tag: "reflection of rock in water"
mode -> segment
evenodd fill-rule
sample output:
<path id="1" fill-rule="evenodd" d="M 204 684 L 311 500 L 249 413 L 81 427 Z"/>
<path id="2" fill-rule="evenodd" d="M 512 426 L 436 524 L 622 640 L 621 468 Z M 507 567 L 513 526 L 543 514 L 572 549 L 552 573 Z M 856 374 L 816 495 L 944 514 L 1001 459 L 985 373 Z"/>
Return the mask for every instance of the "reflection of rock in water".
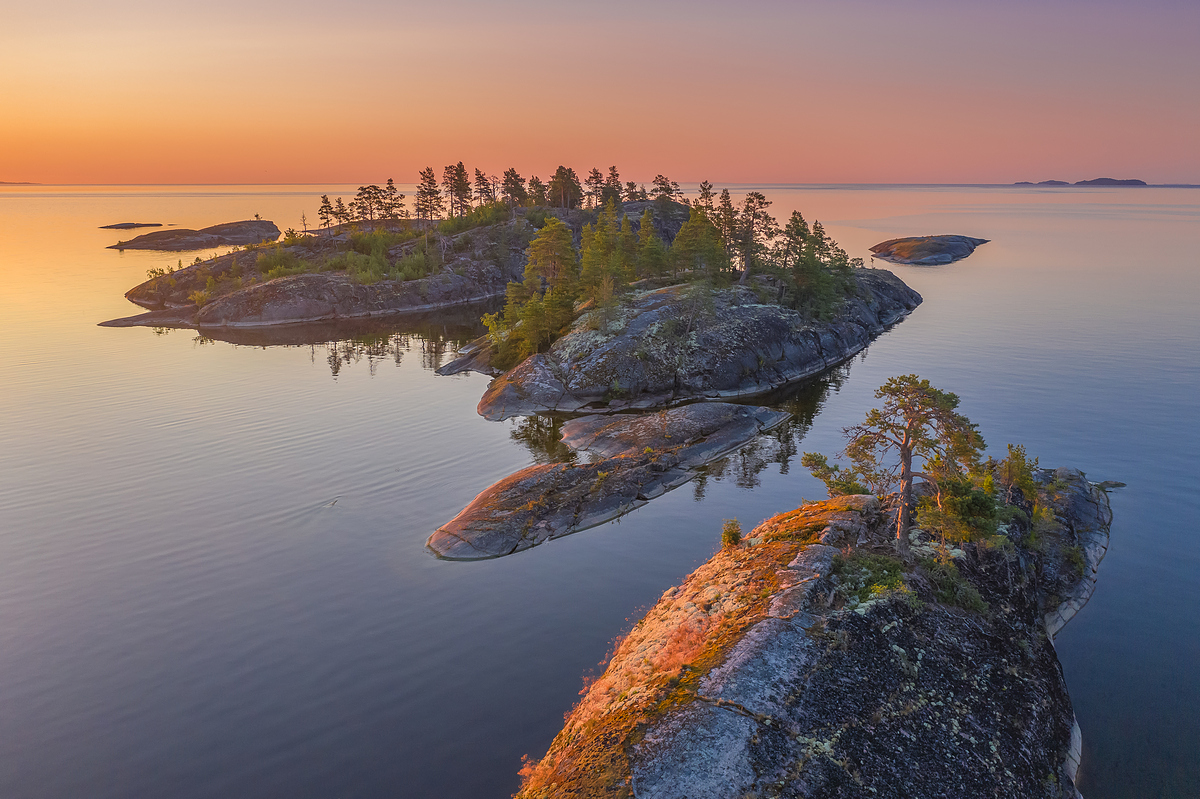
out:
<path id="1" fill-rule="evenodd" d="M 695 501 L 704 500 L 710 480 L 717 481 L 732 479 L 739 488 L 756 488 L 760 483 L 760 474 L 770 465 L 778 463 L 780 474 L 789 474 L 791 460 L 800 452 L 799 446 L 821 409 L 830 389 L 839 390 L 848 377 L 852 362 L 846 362 L 818 378 L 786 389 L 782 392 L 763 398 L 761 404 L 791 414 L 791 419 L 786 423 L 763 433 L 741 449 L 727 457 L 710 463 L 702 468 L 693 485 Z"/>

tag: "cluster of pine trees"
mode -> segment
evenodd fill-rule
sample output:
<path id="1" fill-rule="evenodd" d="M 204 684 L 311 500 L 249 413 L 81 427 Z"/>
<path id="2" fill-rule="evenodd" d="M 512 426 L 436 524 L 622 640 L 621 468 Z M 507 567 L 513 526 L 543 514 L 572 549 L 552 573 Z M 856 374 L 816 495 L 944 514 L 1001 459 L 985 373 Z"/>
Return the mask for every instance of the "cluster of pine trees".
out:
<path id="1" fill-rule="evenodd" d="M 502 202 L 509 207 L 601 208 L 610 201 L 625 202 L 654 199 L 683 200 L 683 194 L 678 184 L 661 175 L 656 175 L 650 190 L 632 181 L 622 182 L 616 166 L 610 166 L 606 174 L 593 167 L 582 181 L 574 169 L 560 165 L 546 183 L 534 175 L 527 180 L 513 168 L 506 169 L 502 176 L 490 175 L 475 167 L 472 175 L 460 160 L 443 168 L 440 181 L 433 167 L 420 170 L 413 210 L 416 220 L 430 225 L 443 217 L 458 218 L 465 216 L 474 208 Z M 398 192 L 390 177 L 385 186 L 371 185 L 360 187 L 356 196 L 348 204 L 340 197 L 333 201 L 326 195 L 322 195 L 318 216 L 324 229 L 340 224 L 408 219 L 410 214 L 405 204 L 405 195 Z"/>
<path id="2" fill-rule="evenodd" d="M 863 265 L 861 259 L 851 259 L 825 232 L 819 221 L 810 226 L 798 210 L 782 228 L 767 210 L 771 203 L 760 192 L 750 192 L 738 207 L 727 189 L 716 195 L 710 182 L 703 182 L 697 199 L 686 201 L 690 215 L 669 246 L 658 234 L 652 209 L 645 208 L 635 231 L 631 215 L 621 214 L 616 197 L 608 197 L 594 224 L 584 224 L 576 252 L 569 227 L 556 217 L 550 217 L 529 248 L 524 282 L 509 284 L 504 311 L 483 317 L 495 345 L 495 364 L 503 369 L 546 347 L 573 324 L 577 307 L 593 307 L 602 319 L 633 283 L 650 277 L 692 282 L 700 292 L 749 281 L 764 299 L 820 316 L 828 314 L 854 289 L 853 268 Z M 658 206 L 665 211 L 679 189 L 664 179 Z"/>

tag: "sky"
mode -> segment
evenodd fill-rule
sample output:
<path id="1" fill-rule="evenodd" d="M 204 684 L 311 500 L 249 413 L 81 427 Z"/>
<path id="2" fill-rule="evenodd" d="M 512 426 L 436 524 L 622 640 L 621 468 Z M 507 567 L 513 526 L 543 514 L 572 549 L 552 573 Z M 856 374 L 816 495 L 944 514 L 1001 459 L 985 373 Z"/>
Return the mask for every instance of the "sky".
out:
<path id="1" fill-rule="evenodd" d="M 857 0 L 821 1 L 610 0 L 586 3 L 540 0 L 407 2 L 403 0 L 214 0 L 167 3 L 147 0 L 47 0 L 35 3 L 0 0 L 0 181 L 56 183 L 317 183 L 414 182 L 420 168 L 457 162 L 495 174 L 509 167 L 545 178 L 560 163 L 582 171 L 617 164 L 624 178 L 648 182 L 659 172 L 683 183 L 977 183 L 1136 177 L 1155 183 L 1200 183 L 1200 2 Z"/>

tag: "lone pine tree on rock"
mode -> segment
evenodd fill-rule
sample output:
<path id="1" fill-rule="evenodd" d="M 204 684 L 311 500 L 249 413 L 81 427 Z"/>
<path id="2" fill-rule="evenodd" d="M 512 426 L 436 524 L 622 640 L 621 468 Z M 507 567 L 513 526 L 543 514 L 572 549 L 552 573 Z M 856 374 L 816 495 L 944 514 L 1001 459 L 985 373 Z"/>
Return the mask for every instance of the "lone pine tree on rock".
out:
<path id="1" fill-rule="evenodd" d="M 939 390 L 914 373 L 891 378 L 875 392 L 875 398 L 884 400 L 882 408 L 868 410 L 864 422 L 843 429 L 848 442 L 843 454 L 854 465 L 847 469 L 829 464 L 825 456 L 815 453 L 804 453 L 802 464 L 826 484 L 832 495 L 863 492 L 864 486 L 879 494 L 885 494 L 899 482 L 899 506 L 896 531 L 897 548 L 907 553 L 913 494 L 913 477 L 919 477 L 931 483 L 938 492 L 941 482 L 978 471 L 980 454 L 985 444 L 976 426 L 956 410 L 960 402 L 957 395 Z"/>

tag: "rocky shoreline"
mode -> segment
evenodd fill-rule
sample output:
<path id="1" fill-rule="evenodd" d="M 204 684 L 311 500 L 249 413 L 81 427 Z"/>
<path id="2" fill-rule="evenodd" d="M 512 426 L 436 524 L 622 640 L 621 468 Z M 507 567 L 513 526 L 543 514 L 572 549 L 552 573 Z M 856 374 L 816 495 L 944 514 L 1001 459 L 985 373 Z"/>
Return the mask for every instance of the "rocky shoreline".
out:
<path id="1" fill-rule="evenodd" d="M 873 496 L 847 496 L 805 506 L 763 522 L 739 545 L 725 547 L 657 602 L 615 650 L 603 674 L 588 687 L 544 757 L 524 768 L 520 797 L 816 797 L 1075 797 L 1081 738 L 1052 638 L 1090 596 L 1112 518 L 1105 492 L 1075 469 L 1037 472 L 1040 497 L 1054 513 L 1056 526 L 1035 536 L 1014 523 L 993 540 L 951 551 L 953 566 L 939 565 L 923 532 L 912 531 L 913 560 L 896 562 L 890 540 L 895 517 Z"/>

